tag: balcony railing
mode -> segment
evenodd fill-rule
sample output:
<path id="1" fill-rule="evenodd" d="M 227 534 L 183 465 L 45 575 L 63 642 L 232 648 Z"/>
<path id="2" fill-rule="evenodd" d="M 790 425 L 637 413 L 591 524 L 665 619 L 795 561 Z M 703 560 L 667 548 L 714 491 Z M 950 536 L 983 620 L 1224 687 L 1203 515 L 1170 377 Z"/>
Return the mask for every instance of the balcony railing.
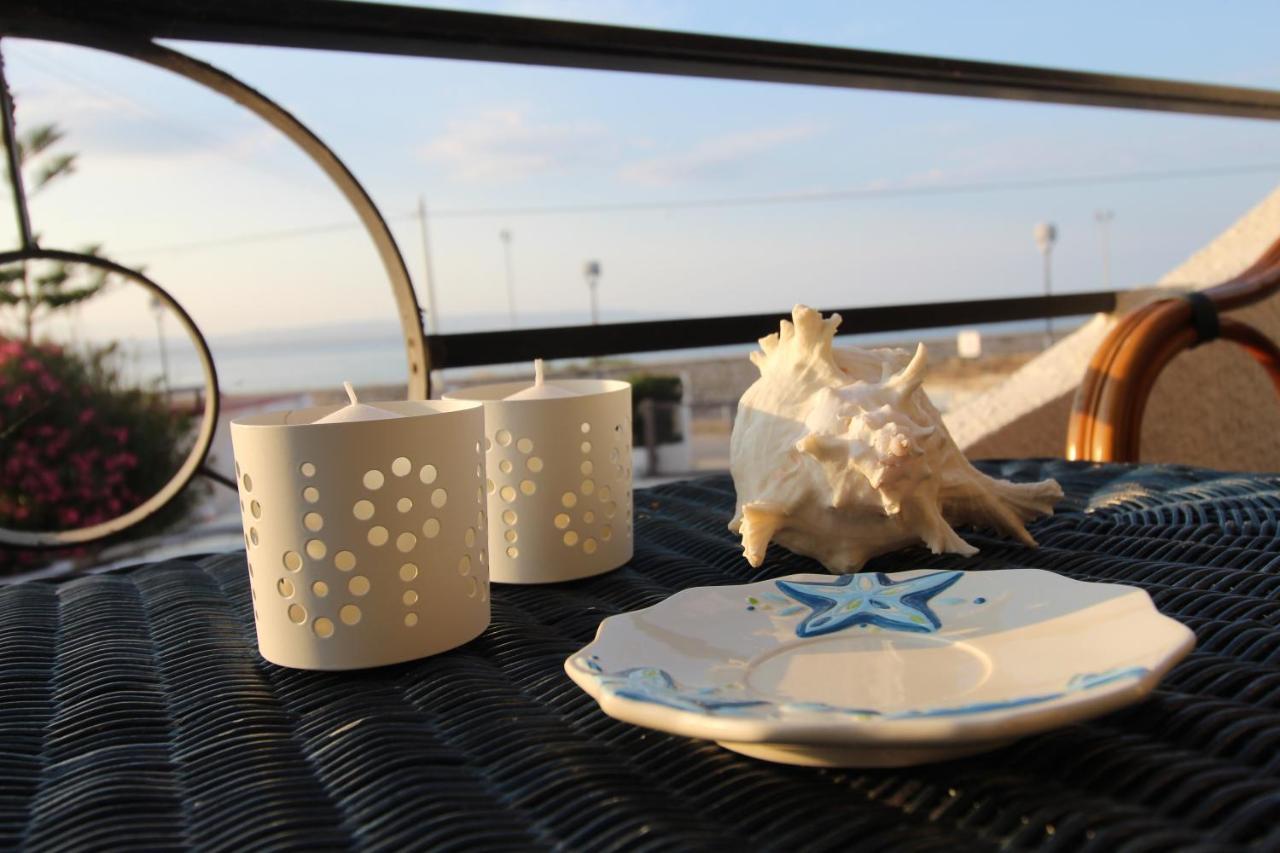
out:
<path id="1" fill-rule="evenodd" d="M 728 37 L 335 0 L 21 0 L 0 6 L 0 36 L 65 42 L 111 51 L 178 73 L 228 96 L 285 134 L 322 168 L 354 208 L 378 250 L 396 299 L 405 344 L 410 397 L 429 396 L 431 369 L 522 361 L 534 357 L 586 357 L 750 342 L 777 327 L 775 315 L 727 316 L 665 321 L 428 336 L 407 268 L 380 211 L 335 153 L 286 110 L 233 77 L 156 41 L 195 41 L 457 59 L 1077 105 L 1273 120 L 1280 119 L 1280 92 L 1247 88 Z M 1114 310 L 1116 292 L 1090 293 L 841 309 L 844 333 L 863 333 L 1066 316 Z M 32 236 L 20 183 L 13 183 L 22 246 L 0 257 L 9 263 L 49 253 Z M 176 494 L 192 474 L 185 468 L 157 497 Z M 12 116 L 6 115 L 5 142 L 13 142 Z M 206 439 L 192 453 L 202 461 L 210 444 Z"/>
<path id="2" fill-rule="evenodd" d="M 1280 92 L 1258 89 L 679 32 L 334 0 L 287 0 L 266 4 L 250 0 L 116 0 L 110 3 L 47 0 L 10 5 L 0 12 L 0 34 L 92 45 L 135 56 L 156 38 L 512 63 L 1108 107 L 1280 120 Z M 535 357 L 582 357 L 750 342 L 773 328 L 773 315 L 716 317 L 657 322 L 426 336 L 420 317 L 409 320 L 402 297 L 402 321 L 410 353 L 410 394 L 428 394 L 430 369 L 511 362 Z M 1111 310 L 1116 303 L 1113 291 L 1082 294 L 843 309 L 845 333 L 861 333 L 1064 316 Z M 407 276 L 391 275 L 393 288 L 409 287 Z"/>

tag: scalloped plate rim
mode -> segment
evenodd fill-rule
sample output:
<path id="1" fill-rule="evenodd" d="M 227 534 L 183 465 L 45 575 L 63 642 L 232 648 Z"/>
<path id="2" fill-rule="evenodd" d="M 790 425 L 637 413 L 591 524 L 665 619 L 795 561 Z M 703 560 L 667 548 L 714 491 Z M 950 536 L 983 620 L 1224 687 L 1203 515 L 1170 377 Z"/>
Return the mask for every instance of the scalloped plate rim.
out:
<path id="1" fill-rule="evenodd" d="M 732 743 L 806 746 L 935 747 L 990 743 L 993 747 L 1033 734 L 1099 716 L 1138 701 L 1150 694 L 1164 677 L 1195 646 L 1195 636 L 1185 625 L 1159 612 L 1144 589 L 1130 585 L 1080 581 L 1040 569 L 1005 569 L 997 570 L 958 570 L 961 575 L 996 578 L 1006 573 L 1035 573 L 1049 582 L 1111 588 L 1134 592 L 1141 606 L 1140 616 L 1156 625 L 1176 626 L 1181 637 L 1145 668 L 1145 672 L 1029 705 L 924 718 L 858 717 L 838 711 L 769 719 L 719 716 L 628 698 L 606 690 L 599 675 L 580 662 L 600 647 L 611 624 L 665 608 L 692 597 L 735 588 L 746 592 L 776 585 L 777 581 L 833 581 L 840 576 L 806 573 L 748 583 L 697 587 L 682 590 L 651 606 L 608 617 L 601 622 L 592 641 L 565 660 L 565 671 L 608 715 L 625 722 L 678 735 Z M 912 570 L 888 573 L 892 579 L 925 576 L 938 570 Z"/>

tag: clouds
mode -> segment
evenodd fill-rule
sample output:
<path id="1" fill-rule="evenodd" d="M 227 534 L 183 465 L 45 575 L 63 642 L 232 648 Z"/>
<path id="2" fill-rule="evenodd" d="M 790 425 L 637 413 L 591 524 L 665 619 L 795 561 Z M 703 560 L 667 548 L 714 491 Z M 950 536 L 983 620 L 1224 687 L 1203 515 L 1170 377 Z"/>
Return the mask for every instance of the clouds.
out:
<path id="1" fill-rule="evenodd" d="M 154 161 L 159 157 L 177 161 L 199 157 L 228 157 L 247 160 L 280 147 L 283 139 L 277 131 L 254 117 L 235 111 L 229 120 L 190 120 L 121 92 L 113 92 L 90 81 L 37 76 L 34 80 L 21 79 L 15 93 L 20 132 L 47 123 L 57 124 L 68 133 L 62 148 L 85 151 L 89 156 L 125 159 L 136 158 Z"/>
<path id="2" fill-rule="evenodd" d="M 652 140 L 626 139 L 596 121 L 542 121 L 522 109 L 492 109 L 448 121 L 445 131 L 420 148 L 419 152 L 425 160 L 442 165 L 452 178 L 464 181 L 515 181 L 542 176 L 561 175 L 588 169 L 604 169 L 625 183 L 664 186 L 737 178 L 747 173 L 753 162 L 766 153 L 815 135 L 816 127 L 807 125 L 758 128 L 707 137 L 657 155 L 637 156 L 638 150 L 652 150 Z"/>
<path id="3" fill-rule="evenodd" d="M 736 132 L 705 139 L 682 151 L 635 161 L 622 167 L 620 175 L 624 180 L 635 183 L 664 186 L 718 179 L 734 178 L 742 175 L 759 156 L 793 142 L 812 137 L 817 130 L 812 126 L 785 126 Z"/>
<path id="4" fill-rule="evenodd" d="M 608 158 L 604 149 L 613 145 L 612 135 L 600 124 L 588 121 L 555 122 L 530 119 L 522 109 L 493 109 L 467 117 L 450 120 L 444 132 L 420 149 L 423 159 L 442 164 L 454 178 L 471 181 L 498 181 L 517 180 L 543 175 L 564 173 L 588 164 L 605 162 Z"/>

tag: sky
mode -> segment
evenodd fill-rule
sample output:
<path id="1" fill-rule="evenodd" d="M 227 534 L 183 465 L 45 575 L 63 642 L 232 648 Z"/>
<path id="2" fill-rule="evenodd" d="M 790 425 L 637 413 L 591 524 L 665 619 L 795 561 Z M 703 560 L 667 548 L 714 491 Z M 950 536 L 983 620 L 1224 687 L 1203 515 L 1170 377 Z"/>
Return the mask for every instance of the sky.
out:
<path id="1" fill-rule="evenodd" d="M 1114 287 L 1149 284 L 1219 233 L 1280 183 L 1280 125 L 1260 121 L 565 69 L 175 42 L 169 45 L 217 65 L 282 103 L 330 145 L 361 180 L 387 217 L 425 303 L 418 199 L 426 199 L 440 330 L 508 327 L 510 311 L 502 231 L 509 231 L 514 309 L 520 327 L 586 321 L 585 261 L 599 260 L 602 320 L 787 311 L 794 302 L 836 307 L 1040 293 L 1042 263 L 1031 233 L 1040 220 L 1057 224 L 1052 273 L 1056 291 L 1086 291 Z M 54 121 L 68 132 L 62 149 L 79 153 L 77 174 L 32 199 L 32 216 L 45 246 L 103 245 L 106 255 L 145 271 L 172 292 L 214 342 L 340 324 L 395 324 L 394 302 L 374 249 L 339 194 L 307 158 L 246 110 L 185 80 L 125 59 L 65 45 L 5 39 L 4 50 L 21 128 Z M 1280 89 L 1280 58 L 1269 41 L 1280 28 L 1280 3 L 1247 2 L 1146 4 L 771 2 L 767 0 L 477 0 L 428 4 L 475 11 L 562 18 Z M 104 299 L 80 325 L 113 335 L 154 335 L 155 317 Z M 858 191 L 862 197 L 814 201 L 795 196 Z M 7 215 L 0 224 L 0 240 L 13 246 L 16 233 Z M 1097 211 L 1112 211 L 1105 254 Z"/>

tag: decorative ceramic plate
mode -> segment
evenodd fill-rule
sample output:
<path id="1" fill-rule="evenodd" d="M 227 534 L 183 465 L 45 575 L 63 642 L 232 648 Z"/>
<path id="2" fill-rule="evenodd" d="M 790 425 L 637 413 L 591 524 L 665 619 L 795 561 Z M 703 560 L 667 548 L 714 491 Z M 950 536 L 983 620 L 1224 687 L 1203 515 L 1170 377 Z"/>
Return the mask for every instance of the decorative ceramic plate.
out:
<path id="1" fill-rule="evenodd" d="M 566 661 L 567 674 L 614 718 L 671 733 L 712 740 L 744 754 L 784 763 L 829 766 L 901 766 L 958 757 L 993 749 L 1027 735 L 1094 717 L 1139 700 L 1194 646 L 1194 634 L 1183 625 L 1158 613 L 1146 592 L 1130 586 L 1078 582 L 1038 569 L 978 572 L 951 571 L 797 576 L 745 585 L 697 588 L 678 593 L 656 606 L 604 619 L 593 642 Z"/>

